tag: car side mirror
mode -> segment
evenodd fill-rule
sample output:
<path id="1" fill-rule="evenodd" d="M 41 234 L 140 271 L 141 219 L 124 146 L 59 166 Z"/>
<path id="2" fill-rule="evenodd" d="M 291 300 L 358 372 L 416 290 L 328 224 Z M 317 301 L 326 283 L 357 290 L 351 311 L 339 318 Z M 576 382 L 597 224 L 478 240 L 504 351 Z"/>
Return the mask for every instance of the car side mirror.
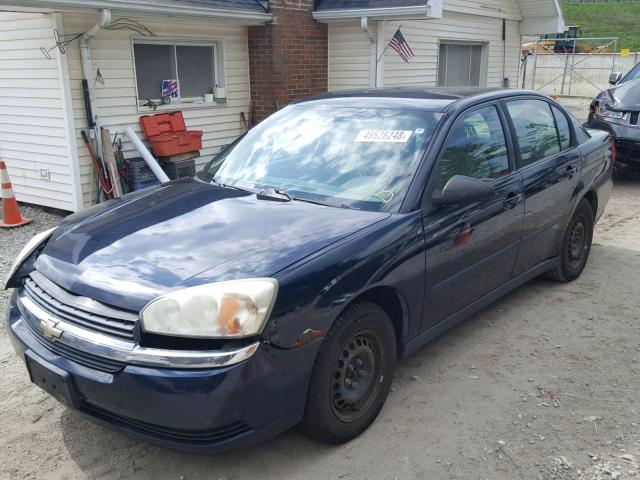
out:
<path id="1" fill-rule="evenodd" d="M 611 85 L 615 85 L 619 83 L 622 78 L 622 73 L 620 72 L 613 72 L 615 73 L 611 73 L 609 77 L 609 84 Z"/>
<path id="2" fill-rule="evenodd" d="M 489 185 L 483 181 L 476 178 L 460 175 L 454 175 L 446 184 L 442 190 L 434 192 L 432 199 L 434 203 L 440 205 L 463 204 L 468 204 L 488 200 L 495 195 L 495 190 Z"/>

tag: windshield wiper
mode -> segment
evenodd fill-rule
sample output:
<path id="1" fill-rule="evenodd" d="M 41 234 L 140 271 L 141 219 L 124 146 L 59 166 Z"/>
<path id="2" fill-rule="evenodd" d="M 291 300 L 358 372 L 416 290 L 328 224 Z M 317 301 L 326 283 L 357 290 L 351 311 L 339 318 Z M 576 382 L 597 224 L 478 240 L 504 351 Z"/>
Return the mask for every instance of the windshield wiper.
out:
<path id="1" fill-rule="evenodd" d="M 296 201 L 324 206 L 345 208 L 350 209 L 348 205 L 343 204 L 339 205 L 335 205 L 305 198 L 298 197 L 291 194 L 288 190 L 280 188 L 268 188 L 260 190 L 256 195 L 258 199 L 285 202 Z"/>
<path id="2" fill-rule="evenodd" d="M 214 183 L 222 188 L 226 188 L 233 189 L 246 192 L 249 193 L 256 193 L 248 189 L 239 187 L 234 185 L 225 184 L 214 179 L 216 178 L 212 177 L 210 181 L 210 183 Z"/>
<path id="3" fill-rule="evenodd" d="M 284 196 L 290 200 L 308 203 L 324 206 L 336 206 L 332 205 L 318 201 L 299 197 L 291 195 L 286 189 L 274 189 L 274 192 L 280 195 Z M 342 204 L 341 206 L 343 209 L 344 207 Z"/>
<path id="4" fill-rule="evenodd" d="M 261 189 L 256 195 L 259 200 L 267 200 L 285 202 L 289 202 L 295 199 L 285 190 L 275 189 Z"/>

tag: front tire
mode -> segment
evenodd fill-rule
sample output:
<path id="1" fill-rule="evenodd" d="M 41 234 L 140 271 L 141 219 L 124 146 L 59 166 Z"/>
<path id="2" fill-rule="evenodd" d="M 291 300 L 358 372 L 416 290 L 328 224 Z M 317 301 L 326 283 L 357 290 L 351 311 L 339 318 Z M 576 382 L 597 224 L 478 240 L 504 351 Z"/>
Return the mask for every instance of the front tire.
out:
<path id="1" fill-rule="evenodd" d="M 304 417 L 301 426 L 305 433 L 321 441 L 332 444 L 339 444 L 349 441 L 367 429 L 376 418 L 383 406 L 390 389 L 396 360 L 396 343 L 395 332 L 390 319 L 379 306 L 367 301 L 350 305 L 336 320 L 327 334 L 320 348 L 313 368 Z"/>
<path id="2" fill-rule="evenodd" d="M 566 228 L 561 247 L 560 256 L 560 265 L 551 270 L 546 273 L 547 277 L 560 282 L 568 282 L 574 280 L 580 276 L 587 262 L 590 252 L 592 243 L 594 222 L 594 213 L 590 204 L 584 197 L 580 201 Z"/>

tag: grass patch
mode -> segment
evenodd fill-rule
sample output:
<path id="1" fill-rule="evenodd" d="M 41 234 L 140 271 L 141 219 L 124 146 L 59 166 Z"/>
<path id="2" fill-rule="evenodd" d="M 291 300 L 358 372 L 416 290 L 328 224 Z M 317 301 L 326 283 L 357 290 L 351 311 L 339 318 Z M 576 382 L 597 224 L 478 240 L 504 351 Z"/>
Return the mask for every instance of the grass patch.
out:
<path id="1" fill-rule="evenodd" d="M 628 48 L 632 51 L 640 51 L 640 3 L 563 3 L 562 5 L 567 25 L 582 25 L 582 37 L 619 37 L 618 46 L 618 51 L 623 48 Z"/>

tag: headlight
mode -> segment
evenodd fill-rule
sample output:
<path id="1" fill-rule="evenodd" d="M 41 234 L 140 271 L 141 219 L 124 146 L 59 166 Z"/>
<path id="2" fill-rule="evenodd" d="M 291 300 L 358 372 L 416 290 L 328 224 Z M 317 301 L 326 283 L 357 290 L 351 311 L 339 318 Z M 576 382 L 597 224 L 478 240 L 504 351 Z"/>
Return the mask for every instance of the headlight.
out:
<path id="1" fill-rule="evenodd" d="M 602 110 L 602 108 L 598 114 L 602 117 L 616 119 L 622 119 L 624 115 L 624 112 L 620 111 L 606 110 Z"/>
<path id="2" fill-rule="evenodd" d="M 259 278 L 215 283 L 179 290 L 162 296 L 148 303 L 140 312 L 143 331 L 159 334 L 184 337 L 215 338 L 240 338 L 260 334 L 273 305 L 278 287 L 277 280 L 270 278 Z"/>
<path id="3" fill-rule="evenodd" d="M 9 282 L 20 266 L 40 245 L 50 237 L 57 227 L 55 227 L 37 234 L 30 239 L 23 248 L 15 259 L 9 270 L 9 274 L 7 278 L 7 283 L 4 289 L 8 288 L 8 284 Z"/>

